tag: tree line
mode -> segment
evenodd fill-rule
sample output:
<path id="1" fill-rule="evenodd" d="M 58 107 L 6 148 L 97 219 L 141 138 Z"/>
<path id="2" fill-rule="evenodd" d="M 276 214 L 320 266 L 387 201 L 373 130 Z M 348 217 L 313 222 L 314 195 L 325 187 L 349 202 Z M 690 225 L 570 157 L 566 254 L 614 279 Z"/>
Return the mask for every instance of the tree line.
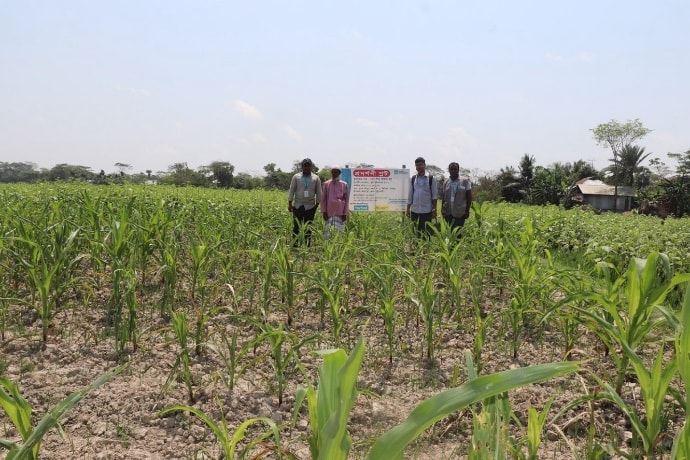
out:
<path id="1" fill-rule="evenodd" d="M 540 166 L 533 155 L 525 153 L 519 160 L 518 167 L 506 166 L 497 173 L 464 170 L 460 173 L 471 177 L 475 199 L 479 201 L 502 201 L 540 205 L 551 204 L 572 207 L 576 181 L 586 178 L 598 179 L 615 186 L 630 186 L 635 189 L 637 202 L 657 203 L 673 216 L 690 215 L 690 149 L 683 153 L 667 153 L 668 158 L 678 163 L 674 170 L 658 157 L 648 159 L 649 166 L 642 165 L 652 154 L 636 143 L 651 131 L 636 119 L 625 122 L 612 121 L 598 125 L 591 130 L 596 144 L 611 150 L 612 155 L 606 168 L 598 170 L 590 163 L 583 160 Z M 292 175 L 300 170 L 300 160 L 295 160 L 290 171 L 282 171 L 274 162 L 263 166 L 265 176 L 253 176 L 244 172 L 235 173 L 235 167 L 228 161 L 216 161 L 193 170 L 185 163 L 174 163 L 165 171 L 130 174 L 131 165 L 115 162 L 118 172 L 107 174 L 102 170 L 96 174 L 87 166 L 58 164 L 49 169 L 38 169 L 35 164 L 28 162 L 0 162 L 0 183 L 60 181 L 87 181 L 96 185 L 135 183 L 151 183 L 181 186 L 210 187 L 229 189 L 288 189 Z M 446 173 L 444 168 L 429 164 L 426 170 L 441 180 Z M 330 171 L 314 165 L 313 171 L 325 181 L 330 175 Z M 360 163 L 353 167 L 366 167 L 371 165 Z"/>

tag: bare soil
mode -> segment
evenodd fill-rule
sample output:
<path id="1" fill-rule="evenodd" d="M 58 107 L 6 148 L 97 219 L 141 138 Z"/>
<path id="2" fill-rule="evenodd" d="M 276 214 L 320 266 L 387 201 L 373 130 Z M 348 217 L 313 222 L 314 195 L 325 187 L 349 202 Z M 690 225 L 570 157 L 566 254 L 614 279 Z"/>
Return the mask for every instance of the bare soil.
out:
<path id="1" fill-rule="evenodd" d="M 211 430 L 197 418 L 183 413 L 160 417 L 159 411 L 174 404 L 193 404 L 218 423 L 224 416 L 232 432 L 242 421 L 258 416 L 269 417 L 281 426 L 282 449 L 300 459 L 310 459 L 307 437 L 309 430 L 307 409 L 303 406 L 294 425 L 291 421 L 297 385 L 316 384 L 321 359 L 313 350 L 334 346 L 320 338 L 300 349 L 300 359 L 306 374 L 292 366 L 281 406 L 277 401 L 275 372 L 266 356 L 249 366 L 231 392 L 222 377 L 229 371 L 212 346 L 222 347 L 221 337 L 238 331 L 240 344 L 257 335 L 256 329 L 238 320 L 231 313 L 249 310 L 249 305 L 237 305 L 214 316 L 207 328 L 209 346 L 198 356 L 190 345 L 195 401 L 191 403 L 184 382 L 173 374 L 180 349 L 168 321 L 153 307 L 141 306 L 138 349 L 117 357 L 98 304 L 106 298 L 95 299 L 88 305 L 73 304 L 56 315 L 45 350 L 40 344 L 40 321 L 20 309 L 10 312 L 21 326 L 7 331 L 0 345 L 0 362 L 4 367 L 4 377 L 16 382 L 34 410 L 34 422 L 69 393 L 83 388 L 120 362 L 129 362 L 126 370 L 88 396 L 61 420 L 62 433 L 55 428 L 45 436 L 40 450 L 43 459 L 178 459 L 221 458 L 221 448 Z M 351 415 L 349 428 L 354 444 L 349 458 L 364 458 L 372 441 L 406 418 L 413 408 L 424 399 L 468 380 L 462 353 L 472 349 L 475 331 L 469 307 L 464 306 L 438 329 L 434 363 L 425 360 L 424 327 L 413 318 L 398 327 L 394 359 L 389 363 L 383 323 L 379 316 L 365 311 L 351 311 L 343 336 L 343 348 L 350 350 L 361 333 L 367 348 L 357 384 L 361 392 Z M 548 423 L 542 436 L 542 458 L 574 458 L 587 452 L 587 436 L 593 422 L 599 444 L 609 443 L 626 452 L 632 435 L 630 426 L 620 408 L 598 401 L 591 412 L 586 404 L 571 410 L 553 424 Z M 559 331 L 526 331 L 517 361 L 513 360 L 500 320 L 490 329 L 482 355 L 483 374 L 562 360 L 563 347 Z M 406 450 L 405 459 L 465 459 L 472 431 L 472 413 L 465 409 L 438 422 Z M 550 415 L 595 387 L 585 372 L 512 391 L 509 398 L 516 416 L 511 428 L 517 439 L 527 430 L 518 428 L 518 421 L 526 427 L 528 407 L 542 408 L 549 398 L 555 398 Z M 584 333 L 570 358 L 587 360 L 583 365 L 603 377 L 614 369 L 595 336 Z M 317 308 L 303 300 L 291 331 L 303 338 L 316 334 L 331 338 L 329 318 L 321 325 Z M 0 437 L 18 440 L 18 435 L 5 416 L 0 414 Z M 639 387 L 632 379 L 625 387 L 625 398 L 641 407 Z M 496 299 L 486 305 L 487 314 L 501 318 L 501 302 Z M 680 420 L 680 413 L 669 420 L 668 436 L 660 442 L 670 442 Z M 268 349 L 263 344 L 246 356 L 244 362 L 264 356 Z M 279 458 L 267 442 L 264 458 Z M 275 324 L 287 318 L 278 312 L 268 319 Z M 266 427 L 260 426 L 247 433 L 254 436 Z"/>

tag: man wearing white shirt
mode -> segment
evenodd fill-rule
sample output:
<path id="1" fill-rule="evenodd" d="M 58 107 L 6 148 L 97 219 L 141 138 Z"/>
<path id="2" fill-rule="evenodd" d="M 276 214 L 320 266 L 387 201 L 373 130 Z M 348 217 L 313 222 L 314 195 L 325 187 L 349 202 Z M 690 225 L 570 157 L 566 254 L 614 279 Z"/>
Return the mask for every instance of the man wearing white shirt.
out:
<path id="1" fill-rule="evenodd" d="M 418 157 L 415 161 L 415 166 L 417 173 L 411 180 L 408 197 L 406 212 L 406 216 L 411 218 L 415 225 L 415 230 L 418 237 L 428 237 L 431 231 L 431 221 L 436 218 L 438 194 L 438 186 L 432 175 L 427 175 L 425 170 L 426 166 L 424 158 Z"/>

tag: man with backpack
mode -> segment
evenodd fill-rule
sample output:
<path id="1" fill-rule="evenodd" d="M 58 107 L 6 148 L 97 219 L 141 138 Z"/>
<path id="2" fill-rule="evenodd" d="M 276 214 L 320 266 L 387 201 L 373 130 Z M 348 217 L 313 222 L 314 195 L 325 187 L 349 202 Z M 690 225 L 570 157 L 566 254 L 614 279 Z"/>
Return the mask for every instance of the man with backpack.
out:
<path id="1" fill-rule="evenodd" d="M 451 228 L 455 229 L 459 229 L 463 227 L 466 219 L 469 217 L 472 204 L 472 189 L 470 179 L 467 177 L 459 175 L 459 164 L 456 162 L 450 162 L 448 169 L 450 176 L 445 180 L 443 185 L 441 209 L 443 217 Z"/>
<path id="2" fill-rule="evenodd" d="M 432 175 L 426 175 L 426 164 L 424 158 L 418 157 L 415 161 L 416 175 L 412 177 L 407 202 L 406 216 L 411 218 L 415 225 L 415 230 L 418 237 L 423 237 L 428 238 L 431 231 L 431 226 L 432 220 L 436 218 L 438 194 L 438 186 Z"/>

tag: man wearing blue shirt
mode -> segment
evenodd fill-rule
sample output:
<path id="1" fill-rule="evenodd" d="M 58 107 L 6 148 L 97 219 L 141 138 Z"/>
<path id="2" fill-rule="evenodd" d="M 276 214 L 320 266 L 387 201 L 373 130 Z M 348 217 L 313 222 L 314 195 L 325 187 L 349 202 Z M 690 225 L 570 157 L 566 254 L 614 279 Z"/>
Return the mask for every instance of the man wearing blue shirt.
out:
<path id="1" fill-rule="evenodd" d="M 426 164 L 424 158 L 418 157 L 415 161 L 416 175 L 412 177 L 407 202 L 406 216 L 410 217 L 415 224 L 415 230 L 418 237 L 425 236 L 427 239 L 431 230 L 431 221 L 436 218 L 438 194 L 438 187 L 436 182 L 431 175 L 426 174 Z"/>

